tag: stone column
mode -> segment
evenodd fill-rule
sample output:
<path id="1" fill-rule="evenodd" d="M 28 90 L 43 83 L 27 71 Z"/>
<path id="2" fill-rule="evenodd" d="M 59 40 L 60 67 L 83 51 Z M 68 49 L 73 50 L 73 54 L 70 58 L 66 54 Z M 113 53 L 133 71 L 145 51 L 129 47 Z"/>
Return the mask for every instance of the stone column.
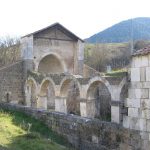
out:
<path id="1" fill-rule="evenodd" d="M 121 105 L 120 98 L 120 89 L 118 85 L 112 85 L 111 98 L 111 122 L 120 123 L 120 119 L 121 115 L 120 117 L 121 112 L 120 105 L 121 107 L 120 103 Z"/>
<path id="2" fill-rule="evenodd" d="M 23 68 L 24 78 L 26 78 L 27 74 L 28 69 L 29 70 L 32 71 L 34 66 L 33 65 L 33 36 L 28 36 L 30 37 L 23 37 L 21 40 L 21 58 L 23 62 Z"/>
<path id="3" fill-rule="evenodd" d="M 87 110 L 86 107 L 87 109 L 86 99 L 82 98 L 80 100 L 80 113 L 82 117 L 87 117 Z"/>
<path id="4" fill-rule="evenodd" d="M 89 100 L 85 99 L 81 99 L 80 102 L 80 110 L 81 116 L 86 117 L 94 118 L 95 116 L 95 99 L 87 99 Z"/>
<path id="5" fill-rule="evenodd" d="M 76 52 L 74 60 L 75 62 L 75 67 L 74 65 L 75 69 L 74 67 L 75 71 L 75 74 L 83 75 L 83 71 L 84 59 L 84 43 L 80 40 L 78 40 L 76 48 Z"/>
<path id="6" fill-rule="evenodd" d="M 27 106 L 31 107 L 31 87 L 29 85 L 28 87 L 26 87 L 25 92 L 26 98 L 25 96 L 26 104 Z"/>
<path id="7" fill-rule="evenodd" d="M 67 97 L 55 97 L 55 111 L 62 112 L 67 114 Z"/>
<path id="8" fill-rule="evenodd" d="M 42 109 L 47 110 L 47 96 L 39 96 L 39 99 L 37 101 L 37 108 L 38 108 Z"/>

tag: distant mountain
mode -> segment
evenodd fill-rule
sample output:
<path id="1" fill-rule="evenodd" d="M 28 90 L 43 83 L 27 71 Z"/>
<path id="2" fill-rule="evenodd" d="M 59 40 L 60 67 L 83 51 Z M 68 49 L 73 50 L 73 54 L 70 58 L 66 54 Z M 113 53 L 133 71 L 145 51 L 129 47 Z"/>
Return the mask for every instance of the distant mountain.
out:
<path id="1" fill-rule="evenodd" d="M 133 37 L 133 40 L 150 40 L 150 18 L 146 17 L 140 17 L 142 18 L 137 18 L 126 20 L 114 25 L 113 26 L 108 28 L 103 31 L 96 34 L 84 40 L 90 43 L 114 43 L 127 42 L 131 40 L 131 37 Z M 132 27 L 134 28 L 131 28 Z"/>

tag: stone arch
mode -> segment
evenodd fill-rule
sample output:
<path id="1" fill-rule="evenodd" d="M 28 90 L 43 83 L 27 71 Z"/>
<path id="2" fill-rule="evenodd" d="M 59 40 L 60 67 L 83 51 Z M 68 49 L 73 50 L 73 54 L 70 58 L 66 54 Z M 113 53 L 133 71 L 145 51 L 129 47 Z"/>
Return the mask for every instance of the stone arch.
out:
<path id="1" fill-rule="evenodd" d="M 68 113 L 70 113 L 80 115 L 80 96 L 81 88 L 79 83 L 73 76 L 71 77 L 66 77 L 61 81 L 60 88 L 60 97 L 66 98 L 67 112 Z"/>
<path id="2" fill-rule="evenodd" d="M 128 89 L 127 78 L 126 77 L 124 78 L 123 79 L 119 85 L 120 89 L 120 99 L 123 103 L 126 97 L 127 99 L 128 93 Z"/>
<path id="3" fill-rule="evenodd" d="M 66 72 L 66 66 L 63 60 L 58 54 L 54 53 L 49 53 L 47 54 L 46 54 L 39 60 L 38 67 L 37 67 L 39 72 L 44 73 L 48 73 L 55 74 L 60 73 L 58 74 Z"/>
<path id="4" fill-rule="evenodd" d="M 111 121 L 111 87 L 107 80 L 104 79 L 99 77 L 96 77 L 89 80 L 87 90 L 86 92 L 87 106 L 87 115 L 91 117 L 99 118 L 99 119 L 107 121 Z"/>
<path id="5" fill-rule="evenodd" d="M 36 81 L 32 78 L 28 78 L 28 81 L 27 79 L 25 86 L 26 84 L 25 88 L 26 100 L 26 105 L 29 106 L 36 108 L 37 106 L 37 85 Z"/>
<path id="6" fill-rule="evenodd" d="M 50 78 L 45 78 L 42 82 L 40 86 L 39 95 L 38 104 L 38 108 L 41 108 L 50 110 L 54 110 L 55 108 L 55 85 L 52 79 Z"/>

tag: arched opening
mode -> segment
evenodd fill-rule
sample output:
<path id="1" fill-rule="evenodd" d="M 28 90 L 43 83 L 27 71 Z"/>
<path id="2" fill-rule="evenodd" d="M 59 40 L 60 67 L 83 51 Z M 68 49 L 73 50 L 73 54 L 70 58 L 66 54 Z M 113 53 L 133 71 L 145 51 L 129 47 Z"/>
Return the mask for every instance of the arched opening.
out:
<path id="1" fill-rule="evenodd" d="M 111 95 L 108 89 L 105 85 L 105 84 L 100 81 L 94 81 L 89 87 L 87 91 L 87 111 L 88 115 L 92 117 L 99 118 L 100 120 L 111 121 Z"/>
<path id="2" fill-rule="evenodd" d="M 61 97 L 65 97 L 66 98 L 67 112 L 67 113 L 72 114 L 80 115 L 80 102 L 79 100 L 80 96 L 80 92 L 79 87 L 76 81 L 75 81 L 71 79 L 68 79 L 64 81 L 61 87 L 60 94 Z"/>
<path id="3" fill-rule="evenodd" d="M 38 71 L 42 73 L 49 73 L 53 74 L 62 73 L 64 72 L 64 67 L 61 61 L 58 57 L 53 54 L 52 54 L 45 56 L 40 62 L 38 67 Z"/>
<path id="4" fill-rule="evenodd" d="M 27 87 L 26 98 L 26 102 L 27 106 L 30 106 L 36 108 L 37 106 L 36 91 L 36 86 L 33 80 L 31 80 L 31 79 L 27 81 L 27 85 L 26 89 Z"/>
<path id="5" fill-rule="evenodd" d="M 55 109 L 55 93 L 53 84 L 48 80 L 46 80 L 46 82 L 45 80 L 41 86 L 40 93 L 39 97 L 40 97 L 38 101 L 38 108 L 42 108 L 47 109 L 51 111 Z"/>

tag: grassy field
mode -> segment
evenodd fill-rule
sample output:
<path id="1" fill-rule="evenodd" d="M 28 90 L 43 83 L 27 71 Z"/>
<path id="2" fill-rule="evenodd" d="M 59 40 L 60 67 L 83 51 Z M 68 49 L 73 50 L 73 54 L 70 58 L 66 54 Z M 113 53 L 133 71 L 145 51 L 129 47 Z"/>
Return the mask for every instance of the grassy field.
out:
<path id="1" fill-rule="evenodd" d="M 49 129 L 41 122 L 37 120 L 25 115 L 25 114 L 17 112 L 11 112 L 0 110 L 0 150 L 68 150 L 70 149 L 65 147 L 68 145 L 68 144 L 66 140 L 62 137 L 53 132 Z"/>

